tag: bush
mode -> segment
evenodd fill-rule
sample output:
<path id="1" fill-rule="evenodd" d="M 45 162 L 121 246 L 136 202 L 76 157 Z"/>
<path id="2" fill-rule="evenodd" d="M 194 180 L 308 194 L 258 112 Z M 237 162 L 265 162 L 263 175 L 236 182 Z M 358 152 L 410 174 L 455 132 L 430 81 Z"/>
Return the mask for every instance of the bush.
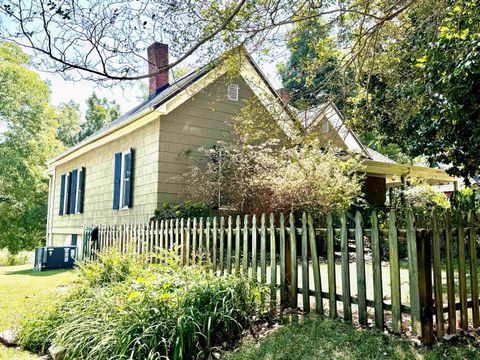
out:
<path id="1" fill-rule="evenodd" d="M 0 249 L 0 266 L 6 266 L 23 265 L 28 263 L 32 257 L 32 253 L 30 252 L 24 251 L 17 254 L 13 254 L 11 253 L 6 249 Z"/>
<path id="2" fill-rule="evenodd" d="M 172 205 L 168 203 L 164 203 L 162 209 L 156 209 L 155 212 L 154 217 L 151 218 L 152 221 L 157 220 L 164 220 L 182 218 L 207 217 L 211 215 L 212 207 L 201 202 L 190 201 L 186 201 L 180 204 Z"/>
<path id="3" fill-rule="evenodd" d="M 148 266 L 134 255 L 121 256 L 110 254 L 102 255 L 98 261 L 82 266 L 80 272 L 82 281 L 64 300 L 28 321 L 24 322 L 19 332 L 20 344 L 31 350 L 44 352 L 52 343 L 67 350 L 66 359 L 117 359 L 204 358 L 217 346 L 239 338 L 243 329 L 260 309 L 259 303 L 264 291 L 260 286 L 241 276 L 230 275 L 218 277 L 202 266 L 179 267 L 176 258 L 168 256 L 159 264 Z"/>
<path id="4" fill-rule="evenodd" d="M 194 162 L 183 176 L 187 197 L 206 204 L 213 205 L 241 214 L 300 211 L 308 211 L 314 214 L 324 214 L 330 211 L 346 210 L 361 197 L 362 178 L 357 171 L 361 160 L 343 152 L 335 151 L 326 151 L 315 141 L 306 146 L 281 147 L 275 140 L 255 145 L 236 143 L 219 144 L 220 148 L 201 149 L 201 158 L 195 157 Z"/>

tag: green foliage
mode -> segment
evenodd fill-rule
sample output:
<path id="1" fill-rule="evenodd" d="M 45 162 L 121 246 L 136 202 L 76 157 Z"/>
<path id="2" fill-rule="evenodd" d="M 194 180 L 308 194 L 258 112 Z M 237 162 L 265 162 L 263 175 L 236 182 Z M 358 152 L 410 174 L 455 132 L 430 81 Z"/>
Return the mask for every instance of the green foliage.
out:
<path id="1" fill-rule="evenodd" d="M 290 56 L 287 63 L 280 66 L 279 71 L 283 85 L 290 93 L 290 103 L 297 108 L 304 109 L 330 101 L 334 102 L 339 109 L 343 109 L 346 97 L 350 96 L 349 90 L 347 90 L 348 82 L 344 77 L 352 77 L 351 72 L 341 67 L 341 54 L 336 48 L 334 38 L 330 34 L 332 26 L 326 23 L 319 17 L 315 18 L 295 24 L 289 35 L 287 46 L 290 52 Z"/>
<path id="2" fill-rule="evenodd" d="M 346 209 L 361 196 L 361 177 L 356 172 L 359 161 L 354 157 L 339 153 L 322 151 L 317 143 L 302 147 L 280 147 L 277 142 L 267 142 L 260 145 L 251 145 L 238 143 L 222 144 L 218 148 L 203 149 L 202 155 L 184 175 L 187 197 L 212 206 L 218 205 L 221 209 L 243 214 L 298 211 L 309 211 L 316 215 L 329 211 Z"/>
<path id="3" fill-rule="evenodd" d="M 211 216 L 212 206 L 200 202 L 190 201 L 188 200 L 182 203 L 173 205 L 168 203 L 164 203 L 162 209 L 156 209 L 154 216 L 151 220 L 165 220 L 170 219 L 185 218 L 206 217 Z"/>
<path id="4" fill-rule="evenodd" d="M 120 115 L 120 106 L 114 101 L 110 101 L 105 98 L 100 98 L 94 93 L 87 99 L 87 110 L 85 118 L 85 122 L 80 125 L 80 132 L 78 137 L 78 141 L 81 141 L 101 129 L 105 125 L 117 119 Z"/>
<path id="5" fill-rule="evenodd" d="M 9 250 L 4 249 L 0 249 L 0 266 L 6 266 L 23 265 L 27 263 L 28 263 L 32 256 L 32 252 L 21 252 L 17 254 L 13 254 L 8 251 Z"/>
<path id="6" fill-rule="evenodd" d="M 66 359 L 76 359 L 81 358 L 94 359 L 150 359 L 171 358 L 175 359 L 196 358 L 207 358 L 211 351 L 224 343 L 238 340 L 242 331 L 259 309 L 258 304 L 264 290 L 260 286 L 241 276 L 230 275 L 218 277 L 207 269 L 200 266 L 179 267 L 177 258 L 170 255 L 161 258 L 161 263 L 148 266 L 139 255 L 126 255 L 126 259 L 108 252 L 96 262 L 84 265 L 80 270 L 80 282 L 67 297 L 56 304 L 50 309 L 24 322 L 19 333 L 21 345 L 36 351 L 45 351 L 51 343 L 66 349 Z"/>
<path id="7" fill-rule="evenodd" d="M 58 124 L 57 131 L 57 135 L 58 139 L 62 142 L 65 147 L 70 147 L 74 145 L 78 142 L 78 138 L 80 130 L 80 122 L 81 116 L 80 109 L 80 105 L 72 100 L 68 102 L 60 104 L 56 109 L 56 119 Z"/>
<path id="8" fill-rule="evenodd" d="M 47 206 L 47 195 L 48 181 L 44 172 L 46 161 L 64 148 L 56 138 L 56 123 L 54 110 L 49 101 L 50 92 L 46 83 L 40 80 L 39 75 L 26 68 L 29 58 L 17 47 L 11 44 L 0 43 L 0 120 L 6 127 L 6 132 L 0 135 L 0 248 L 7 247 L 13 254 L 22 249 L 30 249 L 44 241 Z"/>

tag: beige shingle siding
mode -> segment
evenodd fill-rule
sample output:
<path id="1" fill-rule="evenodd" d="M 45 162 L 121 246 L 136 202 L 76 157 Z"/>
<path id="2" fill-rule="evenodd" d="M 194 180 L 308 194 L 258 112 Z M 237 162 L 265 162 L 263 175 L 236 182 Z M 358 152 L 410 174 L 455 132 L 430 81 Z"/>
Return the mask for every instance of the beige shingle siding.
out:
<path id="1" fill-rule="evenodd" d="M 174 203 L 180 201 L 184 186 L 180 176 L 185 172 L 190 162 L 183 154 L 187 151 L 195 151 L 202 146 L 211 146 L 220 140 L 226 140 L 232 137 L 232 120 L 239 112 L 245 100 L 255 95 L 241 78 L 231 80 L 239 85 L 239 102 L 227 100 L 227 83 L 224 76 L 168 114 L 131 133 L 58 166 L 55 170 L 56 176 L 53 223 L 53 240 L 55 244 L 64 244 L 69 234 L 82 234 L 84 224 L 117 224 L 147 221 L 164 202 Z M 126 210 L 112 210 L 113 193 L 114 153 L 128 150 L 135 147 L 133 208 Z M 84 213 L 80 214 L 59 216 L 60 175 L 82 166 L 86 168 Z"/>
<path id="2" fill-rule="evenodd" d="M 255 95 L 242 78 L 237 78 L 230 81 L 239 85 L 239 101 L 232 101 L 227 99 L 227 90 L 228 82 L 226 77 L 222 77 L 204 90 L 197 94 L 166 116 L 162 117 L 160 135 L 159 191 L 159 207 L 164 202 L 180 202 L 184 187 L 181 176 L 187 169 L 190 162 L 183 154 L 187 151 L 192 151 L 194 156 L 197 149 L 202 146 L 213 146 L 217 141 L 232 139 L 232 120 L 239 112 L 245 101 Z"/>
<path id="3" fill-rule="evenodd" d="M 147 221 L 152 215 L 157 205 L 155 193 L 158 180 L 158 166 L 160 122 L 158 120 L 152 122 L 128 135 L 122 137 L 56 167 L 56 178 L 53 223 L 53 240 L 55 244 L 62 244 L 66 241 L 67 235 L 73 233 L 82 234 L 84 224 L 101 223 L 117 224 L 133 222 Z M 114 153 L 126 151 L 131 148 L 135 148 L 134 175 L 134 182 L 133 187 L 134 195 L 132 208 L 124 210 L 112 210 L 113 195 Z M 67 173 L 73 169 L 82 167 L 83 165 L 86 169 L 84 213 L 59 216 L 60 180 L 61 174 Z"/>

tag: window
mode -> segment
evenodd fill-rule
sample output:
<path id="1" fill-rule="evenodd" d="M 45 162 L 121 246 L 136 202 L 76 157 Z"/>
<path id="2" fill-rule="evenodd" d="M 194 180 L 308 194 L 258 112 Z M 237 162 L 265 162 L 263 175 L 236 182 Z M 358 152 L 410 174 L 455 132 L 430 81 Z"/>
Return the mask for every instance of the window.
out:
<path id="1" fill-rule="evenodd" d="M 228 85 L 227 94 L 228 99 L 234 101 L 238 101 L 239 93 L 239 87 L 237 84 L 231 83 Z"/>
<path id="2" fill-rule="evenodd" d="M 324 133 L 328 133 L 329 131 L 329 125 L 328 121 L 326 121 L 322 123 L 322 132 Z"/>
<path id="3" fill-rule="evenodd" d="M 83 213 L 84 201 L 85 179 L 85 169 L 83 166 L 82 168 L 73 170 L 66 174 L 61 174 L 60 193 L 59 215 Z"/>
<path id="4" fill-rule="evenodd" d="M 133 193 L 132 194 L 133 171 L 134 148 L 122 153 L 115 153 L 114 180 L 113 209 L 127 209 L 132 207 Z"/>

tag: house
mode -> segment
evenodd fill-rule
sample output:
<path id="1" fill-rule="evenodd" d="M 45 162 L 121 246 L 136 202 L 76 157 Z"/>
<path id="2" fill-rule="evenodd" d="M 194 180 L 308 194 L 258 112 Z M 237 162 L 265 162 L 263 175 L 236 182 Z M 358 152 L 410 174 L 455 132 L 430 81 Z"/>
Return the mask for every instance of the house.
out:
<path id="1" fill-rule="evenodd" d="M 367 172 L 366 191 L 375 204 L 383 204 L 387 186 L 397 184 L 404 175 L 423 175 L 436 182 L 446 182 L 453 181 L 441 170 L 396 164 L 380 154 L 362 145 L 357 136 L 343 124 L 343 119 L 335 107 L 329 104 L 316 116 L 311 118 L 307 126 L 303 126 L 294 112 L 273 88 L 247 52 L 242 49 L 238 58 L 238 72 L 233 75 L 229 74 L 229 67 L 222 58 L 192 72 L 177 81 L 170 83 L 167 71 L 150 78 L 150 95 L 147 100 L 88 138 L 48 162 L 48 173 L 50 177 L 48 204 L 47 245 L 78 244 L 81 249 L 83 226 L 94 223 L 113 224 L 146 222 L 163 202 L 178 202 L 184 189 L 181 181 L 167 181 L 185 172 L 189 161 L 180 154 L 196 149 L 201 146 L 212 146 L 220 140 L 227 140 L 232 136 L 231 126 L 233 118 L 239 113 L 246 100 L 255 99 L 273 115 L 284 132 L 291 136 L 297 131 L 318 131 L 318 136 L 334 135 L 335 144 L 351 151 L 359 152 L 365 159 L 363 171 Z M 148 48 L 148 60 L 152 71 L 168 63 L 168 45 L 155 43 Z"/>

